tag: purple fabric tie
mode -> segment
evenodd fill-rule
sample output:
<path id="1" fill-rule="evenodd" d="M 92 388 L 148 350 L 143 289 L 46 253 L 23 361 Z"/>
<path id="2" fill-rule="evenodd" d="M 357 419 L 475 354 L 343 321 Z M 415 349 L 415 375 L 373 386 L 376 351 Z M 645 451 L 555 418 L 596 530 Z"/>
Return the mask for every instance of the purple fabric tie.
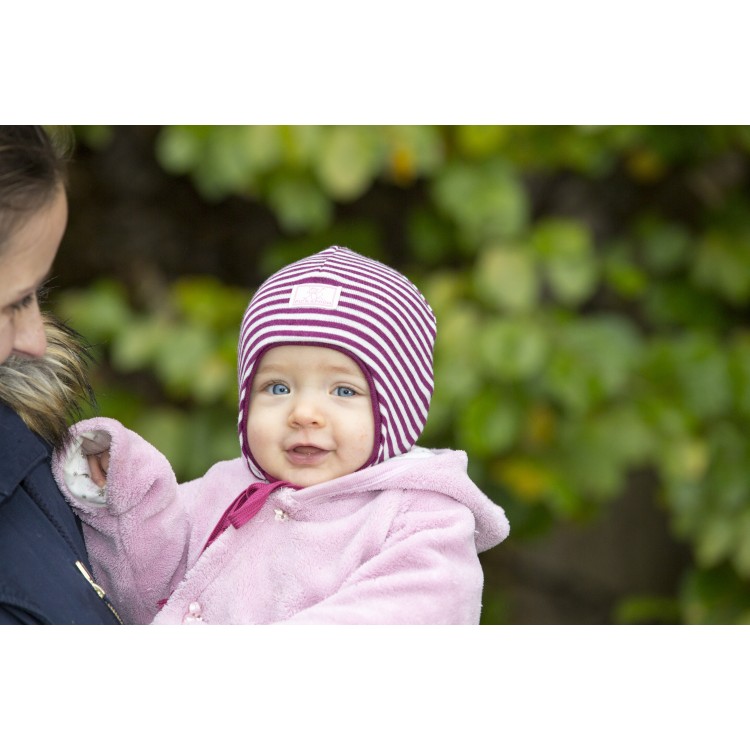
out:
<path id="1" fill-rule="evenodd" d="M 270 482 L 272 483 L 261 482 L 253 483 L 242 492 L 225 511 L 209 537 L 203 550 L 204 551 L 231 525 L 238 529 L 253 518 L 261 509 L 269 496 L 273 491 L 280 487 L 286 486 L 301 489 L 298 485 L 283 481 Z"/>

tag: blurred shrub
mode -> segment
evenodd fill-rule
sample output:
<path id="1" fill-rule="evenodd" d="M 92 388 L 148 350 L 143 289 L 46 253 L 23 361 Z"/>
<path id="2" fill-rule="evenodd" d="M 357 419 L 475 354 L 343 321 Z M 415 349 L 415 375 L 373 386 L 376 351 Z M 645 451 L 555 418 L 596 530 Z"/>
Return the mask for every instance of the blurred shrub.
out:
<path id="1" fill-rule="evenodd" d="M 327 233 L 369 255 L 388 258 L 375 216 L 359 214 L 357 224 L 336 224 L 336 208 L 356 201 L 380 184 L 410 195 L 403 248 L 396 264 L 419 285 L 437 313 L 436 392 L 423 443 L 468 450 L 472 474 L 491 496 L 503 499 L 517 537 L 543 532 L 554 518 L 584 519 L 623 492 L 629 472 L 649 466 L 659 477 L 659 500 L 668 511 L 673 532 L 694 549 L 695 570 L 685 582 L 679 603 L 647 598 L 624 603 L 615 616 L 621 621 L 750 622 L 750 332 L 746 324 L 750 289 L 749 127 L 409 127 L 299 126 L 218 127 L 174 126 L 160 129 L 155 156 L 165 171 L 188 177 L 208 202 L 239 195 L 268 207 L 285 235 L 265 251 L 265 272 L 323 247 L 314 241 Z M 154 309 L 136 310 L 121 287 L 109 280 L 60 296 L 60 307 L 93 341 L 105 343 L 106 359 L 98 389 L 102 411 L 119 417 L 164 449 L 182 478 L 194 477 L 219 457 L 237 456 L 235 358 L 238 323 L 251 291 L 228 288 L 211 279 L 182 279 L 170 287 Z M 615 184 L 619 190 L 596 205 L 581 199 L 571 208 L 547 206 L 535 185 L 572 177 L 595 195 Z M 107 142 L 105 131 L 89 135 Z"/>

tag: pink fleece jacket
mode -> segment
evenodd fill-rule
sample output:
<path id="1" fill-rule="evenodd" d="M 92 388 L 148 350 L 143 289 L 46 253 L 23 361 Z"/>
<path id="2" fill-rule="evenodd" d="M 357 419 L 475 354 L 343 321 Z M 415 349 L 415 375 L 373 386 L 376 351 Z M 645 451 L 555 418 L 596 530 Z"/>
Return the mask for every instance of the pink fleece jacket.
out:
<path id="1" fill-rule="evenodd" d="M 510 533 L 504 510 L 484 495 L 467 476 L 467 456 L 460 451 L 414 449 L 409 454 L 337 479 L 300 490 L 281 488 L 272 493 L 258 514 L 238 530 L 231 526 L 203 552 L 207 538 L 231 501 L 254 480 L 243 458 L 215 464 L 202 478 L 179 485 L 166 458 L 147 442 L 112 419 L 98 418 L 78 423 L 73 432 L 104 431 L 111 435 L 111 454 L 105 504 L 95 504 L 74 494 L 66 484 L 63 456 L 55 459 L 52 471 L 66 496 L 84 522 L 84 535 L 97 578 L 127 622 L 165 624 L 479 624 L 483 575 L 477 554 L 498 544 Z M 157 603 L 169 599 L 161 610 Z"/>

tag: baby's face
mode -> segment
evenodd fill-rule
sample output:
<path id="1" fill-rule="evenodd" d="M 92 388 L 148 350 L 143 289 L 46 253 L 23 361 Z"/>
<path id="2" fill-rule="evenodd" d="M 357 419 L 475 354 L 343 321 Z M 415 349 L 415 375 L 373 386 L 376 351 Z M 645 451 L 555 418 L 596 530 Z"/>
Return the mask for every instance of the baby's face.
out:
<path id="1" fill-rule="evenodd" d="M 262 356 L 254 376 L 248 411 L 247 430 L 248 446 L 257 464 L 273 477 L 305 487 L 333 479 L 355 471 L 363 466 L 370 458 L 374 445 L 374 419 L 368 382 L 357 363 L 345 354 L 325 347 L 301 345 L 285 345 L 272 348 Z"/>

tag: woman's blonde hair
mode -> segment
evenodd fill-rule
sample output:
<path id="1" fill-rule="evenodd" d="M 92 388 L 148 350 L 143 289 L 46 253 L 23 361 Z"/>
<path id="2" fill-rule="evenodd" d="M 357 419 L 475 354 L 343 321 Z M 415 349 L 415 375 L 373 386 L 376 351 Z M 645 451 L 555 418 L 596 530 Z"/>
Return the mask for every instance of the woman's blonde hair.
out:
<path id="1" fill-rule="evenodd" d="M 12 355 L 0 365 L 0 399 L 21 417 L 27 426 L 55 448 L 62 447 L 66 442 L 69 424 L 80 418 L 84 405 L 95 406 L 94 395 L 89 383 L 87 371 L 92 359 L 89 350 L 81 336 L 71 328 L 47 314 L 43 314 L 44 326 L 47 339 L 47 348 L 44 356 L 37 358 L 28 358 Z"/>

